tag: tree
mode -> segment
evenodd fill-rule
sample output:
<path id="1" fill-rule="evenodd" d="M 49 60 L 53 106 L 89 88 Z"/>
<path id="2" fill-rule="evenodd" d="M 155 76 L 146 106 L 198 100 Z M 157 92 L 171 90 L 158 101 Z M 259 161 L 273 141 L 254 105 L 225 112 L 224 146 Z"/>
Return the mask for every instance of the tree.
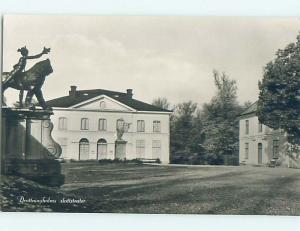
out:
<path id="1" fill-rule="evenodd" d="M 243 107 L 243 110 L 245 110 L 253 104 L 251 101 L 247 101 L 245 102 L 244 103 L 242 107 Z"/>
<path id="2" fill-rule="evenodd" d="M 193 123 L 192 128 L 190 132 L 190 136 L 187 147 L 191 154 L 190 155 L 190 160 L 189 162 L 193 164 L 203 164 L 207 163 L 206 154 L 203 144 L 205 139 L 204 132 L 203 114 L 199 109 L 196 111 L 196 115 L 193 118 L 192 125 Z"/>
<path id="3" fill-rule="evenodd" d="M 288 143 L 300 145 L 300 33 L 297 37 L 297 41 L 286 46 L 283 50 L 279 49 L 276 54 L 276 58 L 265 66 L 263 78 L 262 82 L 259 82 L 259 87 L 260 91 L 258 103 L 258 109 L 257 114 L 260 122 L 274 129 L 282 129 L 287 133 Z"/>
<path id="4" fill-rule="evenodd" d="M 153 105 L 160 108 L 164 109 L 169 110 L 170 106 L 170 104 L 167 99 L 163 97 L 164 98 L 157 98 L 153 100 L 152 105 Z"/>
<path id="5" fill-rule="evenodd" d="M 238 125 L 237 116 L 241 111 L 241 107 L 238 105 L 236 91 L 237 91 L 236 82 L 235 80 L 231 80 L 225 73 L 221 74 L 214 70 L 213 74 L 217 91 L 216 95 L 212 98 L 210 102 L 204 105 L 203 109 L 204 125 L 204 130 L 205 138 L 204 145 L 209 163 L 214 164 L 224 164 L 225 158 L 229 156 L 234 157 L 237 162 L 238 150 L 238 134 L 239 130 Z"/>
<path id="6" fill-rule="evenodd" d="M 171 131 L 170 138 L 171 148 L 172 158 L 174 158 L 174 155 L 179 154 L 181 158 L 182 157 L 187 158 L 190 153 L 191 153 L 189 148 L 190 142 L 191 131 L 193 128 L 193 116 L 196 110 L 197 106 L 197 104 L 192 102 L 193 101 L 189 101 L 187 102 L 181 103 L 176 106 L 172 117 L 171 118 L 171 127 L 170 125 Z"/>

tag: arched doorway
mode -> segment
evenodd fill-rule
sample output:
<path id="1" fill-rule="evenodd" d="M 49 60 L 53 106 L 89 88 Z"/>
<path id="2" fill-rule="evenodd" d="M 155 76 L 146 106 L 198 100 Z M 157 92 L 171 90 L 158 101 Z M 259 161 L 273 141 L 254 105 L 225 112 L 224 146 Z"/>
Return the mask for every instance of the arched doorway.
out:
<path id="1" fill-rule="evenodd" d="M 104 139 L 99 139 L 97 142 L 97 159 L 106 159 L 107 157 L 107 141 Z"/>
<path id="2" fill-rule="evenodd" d="M 262 143 L 258 143 L 258 164 L 262 164 L 262 162 L 263 148 Z"/>
<path id="3" fill-rule="evenodd" d="M 84 138 L 82 138 L 79 142 L 79 160 L 85 160 L 89 159 L 89 143 L 88 139 Z"/>

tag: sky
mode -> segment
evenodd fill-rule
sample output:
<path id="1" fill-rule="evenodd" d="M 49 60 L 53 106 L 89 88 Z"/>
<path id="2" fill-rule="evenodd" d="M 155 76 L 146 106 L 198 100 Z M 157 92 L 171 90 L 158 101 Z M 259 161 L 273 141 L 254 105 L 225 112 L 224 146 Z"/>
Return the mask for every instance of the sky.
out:
<path id="1" fill-rule="evenodd" d="M 256 101 L 258 97 L 258 82 L 263 76 L 263 68 L 267 63 L 275 58 L 276 51 L 295 41 L 300 29 L 300 19 L 295 17 L 225 17 L 167 16 L 99 16 L 5 15 L 3 29 L 3 71 L 11 71 L 14 64 L 18 62 L 20 55 L 16 50 L 26 44 L 30 56 L 41 52 L 44 46 L 51 48 L 51 52 L 37 60 L 28 60 L 26 71 L 38 61 L 48 58 L 50 59 L 54 72 L 47 77 L 42 89 L 46 100 L 67 95 L 71 85 L 76 85 L 78 90 L 89 89 L 104 89 L 125 92 L 127 88 L 133 89 L 134 98 L 150 103 L 156 97 L 166 97 L 171 104 L 175 104 L 190 100 L 197 102 L 200 108 L 204 103 L 209 102 L 216 92 L 212 73 L 214 69 L 225 73 L 232 79 L 236 80 L 238 89 L 237 93 L 239 102 Z M 5 93 L 9 105 L 17 100 L 17 91 L 10 89 Z"/>

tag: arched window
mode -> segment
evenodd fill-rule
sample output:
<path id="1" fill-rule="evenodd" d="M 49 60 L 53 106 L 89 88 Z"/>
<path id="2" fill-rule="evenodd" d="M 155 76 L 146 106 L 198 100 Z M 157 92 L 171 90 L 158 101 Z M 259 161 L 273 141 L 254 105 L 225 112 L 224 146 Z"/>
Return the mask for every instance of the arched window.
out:
<path id="1" fill-rule="evenodd" d="M 85 160 L 89 159 L 89 143 L 88 139 L 84 138 L 82 138 L 79 142 L 79 160 Z"/>
<path id="2" fill-rule="evenodd" d="M 97 142 L 97 159 L 106 159 L 107 157 L 107 141 L 104 139 L 99 139 Z"/>
<path id="3" fill-rule="evenodd" d="M 249 157 L 249 143 L 247 143 L 249 142 L 245 143 L 245 157 L 243 158 L 248 159 Z"/>

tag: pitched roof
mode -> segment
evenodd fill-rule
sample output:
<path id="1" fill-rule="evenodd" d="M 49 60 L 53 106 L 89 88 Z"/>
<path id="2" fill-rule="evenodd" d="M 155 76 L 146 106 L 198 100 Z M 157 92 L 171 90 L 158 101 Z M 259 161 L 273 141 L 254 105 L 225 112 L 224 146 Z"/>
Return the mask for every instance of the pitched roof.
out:
<path id="1" fill-rule="evenodd" d="M 47 101 L 46 104 L 51 107 L 58 107 L 67 108 L 83 102 L 91 99 L 101 95 L 105 95 L 130 107 L 138 111 L 149 111 L 168 112 L 172 112 L 169 110 L 163 109 L 147 103 L 132 98 L 132 96 L 127 93 L 120 92 L 101 89 L 93 89 L 91 90 L 75 90 L 73 95 L 70 94 L 66 96 L 64 96 Z"/>
<path id="2" fill-rule="evenodd" d="M 244 111 L 240 114 L 240 116 L 250 114 L 258 112 L 257 111 L 257 100 L 256 102 L 252 104 Z"/>

